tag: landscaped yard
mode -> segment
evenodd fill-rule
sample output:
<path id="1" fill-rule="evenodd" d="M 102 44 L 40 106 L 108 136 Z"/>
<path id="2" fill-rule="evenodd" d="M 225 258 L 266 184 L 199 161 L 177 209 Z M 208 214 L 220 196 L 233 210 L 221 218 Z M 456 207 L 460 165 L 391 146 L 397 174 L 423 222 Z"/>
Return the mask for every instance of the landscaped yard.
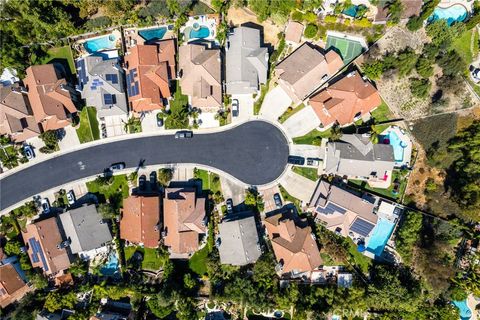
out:
<path id="1" fill-rule="evenodd" d="M 127 198 L 129 194 L 129 189 L 127 180 L 127 176 L 124 174 L 122 175 L 117 175 L 113 176 L 113 182 L 109 185 L 102 185 L 97 182 L 99 181 L 94 180 L 86 183 L 88 191 L 92 193 L 98 193 L 104 195 L 105 199 L 108 199 L 119 191 L 122 194 L 123 198 Z"/>
<path id="2" fill-rule="evenodd" d="M 145 248 L 133 246 L 129 246 L 124 248 L 125 256 L 125 260 L 128 261 L 133 255 L 137 250 L 143 254 L 142 269 L 145 270 L 150 270 L 155 271 L 160 269 L 164 264 L 164 257 L 161 256 L 156 249 L 149 248 Z"/>
<path id="3" fill-rule="evenodd" d="M 388 189 L 384 189 L 374 188 L 370 187 L 366 181 L 360 180 L 348 180 L 348 184 L 354 187 L 360 188 L 390 199 L 394 200 L 401 199 L 406 188 L 407 180 L 406 176 L 407 172 L 403 172 L 399 170 L 393 170 L 392 183 Z M 398 178 L 400 182 L 400 186 L 398 194 L 392 194 L 393 188 L 393 181 Z"/>
<path id="4" fill-rule="evenodd" d="M 165 120 L 165 129 L 177 129 L 188 128 L 188 96 L 182 94 L 180 86 L 178 80 L 176 83 L 176 90 L 173 96 L 173 98 L 170 102 L 170 111 L 168 115 Z"/>
<path id="5" fill-rule="evenodd" d="M 472 62 L 474 57 L 478 54 L 478 47 L 479 49 L 478 40 L 478 33 L 475 28 L 472 30 L 465 30 L 454 42 L 453 47 L 465 61 L 468 64 Z M 474 37 L 473 44 L 473 53 L 471 49 L 472 37 Z"/>
<path id="6" fill-rule="evenodd" d="M 52 48 L 47 52 L 47 56 L 43 57 L 39 59 L 38 64 L 44 64 L 56 62 L 64 62 L 65 59 L 67 63 L 71 73 L 74 74 L 76 73 L 75 65 L 74 62 L 73 57 L 70 46 L 67 45 L 67 46 Z"/>
<path id="7" fill-rule="evenodd" d="M 209 190 L 213 193 L 216 193 L 217 191 L 221 191 L 221 185 L 219 177 L 217 174 L 210 172 L 206 170 L 195 168 L 194 175 L 195 179 L 199 179 L 202 180 L 202 189 L 205 190 Z"/>
<path id="8" fill-rule="evenodd" d="M 293 166 L 292 171 L 296 173 L 313 181 L 316 181 L 318 178 L 318 173 L 317 169 L 304 167 Z"/>
<path id="9" fill-rule="evenodd" d="M 347 237 L 346 240 L 347 241 L 349 246 L 348 250 L 353 261 L 350 261 L 354 264 L 361 269 L 364 274 L 368 274 L 369 268 L 370 267 L 372 263 L 372 259 L 369 258 L 362 254 L 362 253 L 358 252 L 357 247 L 349 237 Z"/>
<path id="10" fill-rule="evenodd" d="M 303 103 L 298 106 L 294 108 L 290 109 L 290 106 L 285 113 L 280 116 L 278 120 L 279 120 L 280 123 L 284 123 L 287 119 L 304 108 L 305 108 L 305 103 L 304 105 Z"/>
<path id="11" fill-rule="evenodd" d="M 18 151 L 13 147 L 15 146 L 6 146 L 8 147 L 3 147 L 0 151 L 0 161 L 2 162 L 3 166 L 11 169 L 12 168 L 18 166 L 18 162 L 19 158 Z"/>
<path id="12" fill-rule="evenodd" d="M 265 85 L 261 85 L 260 93 L 260 97 L 258 99 L 254 104 L 254 115 L 258 115 L 260 111 L 261 107 L 262 104 L 265 96 L 268 91 L 270 79 L 269 79 Z"/>
<path id="13" fill-rule="evenodd" d="M 321 143 L 321 139 L 324 138 L 329 138 L 331 135 L 331 129 L 329 129 L 323 132 L 321 132 L 316 129 L 315 129 L 303 136 L 295 138 L 293 138 L 293 142 L 296 144 L 304 144 L 315 145 L 319 146 Z"/>
<path id="14" fill-rule="evenodd" d="M 95 107 L 84 107 L 79 114 L 80 120 L 80 127 L 76 130 L 80 143 L 84 143 L 100 139 L 99 124 L 96 115 L 97 112 Z"/>
<path id="15" fill-rule="evenodd" d="M 302 213 L 301 205 L 301 201 L 298 199 L 292 196 L 280 185 L 279 184 L 279 189 L 284 202 L 290 202 L 294 204 L 297 209 L 298 213 Z"/>
<path id="16" fill-rule="evenodd" d="M 190 269 L 196 273 L 201 276 L 207 273 L 207 266 L 206 264 L 209 251 L 208 245 L 205 246 L 205 247 L 198 251 L 191 257 L 189 261 L 189 265 Z"/>
<path id="17" fill-rule="evenodd" d="M 373 111 L 371 113 L 372 118 L 375 119 L 375 123 L 377 123 L 387 121 L 392 119 L 393 115 L 385 101 L 382 98 L 382 104 Z M 385 124 L 383 125 L 375 125 L 375 128 L 378 133 L 380 133 L 390 126 L 390 124 Z"/>

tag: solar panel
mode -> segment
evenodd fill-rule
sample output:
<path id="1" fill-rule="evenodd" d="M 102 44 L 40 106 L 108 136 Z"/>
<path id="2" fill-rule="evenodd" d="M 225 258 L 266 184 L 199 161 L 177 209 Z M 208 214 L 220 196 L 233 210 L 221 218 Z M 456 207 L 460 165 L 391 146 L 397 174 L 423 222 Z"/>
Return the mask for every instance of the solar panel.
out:
<path id="1" fill-rule="evenodd" d="M 137 69 L 135 68 L 134 67 L 131 71 L 134 77 L 138 76 L 137 75 Z"/>
<path id="2" fill-rule="evenodd" d="M 316 212 L 319 213 L 327 215 L 337 213 L 344 214 L 348 211 L 339 206 L 329 202 L 325 207 L 318 206 L 316 209 Z"/>
<path id="3" fill-rule="evenodd" d="M 354 222 L 350 228 L 350 231 L 354 232 L 364 237 L 368 236 L 368 235 L 372 230 L 374 228 L 374 224 L 371 223 L 360 218 L 357 218 Z"/>
<path id="4" fill-rule="evenodd" d="M 137 81 L 136 80 L 134 86 L 133 90 L 133 94 L 134 96 L 139 94 L 139 82 Z"/>
<path id="5" fill-rule="evenodd" d="M 38 263 L 39 261 L 39 259 L 37 251 L 35 244 L 35 238 L 31 238 L 28 240 L 31 250 L 32 248 L 32 253 L 31 260 L 32 258 L 32 263 Z"/>

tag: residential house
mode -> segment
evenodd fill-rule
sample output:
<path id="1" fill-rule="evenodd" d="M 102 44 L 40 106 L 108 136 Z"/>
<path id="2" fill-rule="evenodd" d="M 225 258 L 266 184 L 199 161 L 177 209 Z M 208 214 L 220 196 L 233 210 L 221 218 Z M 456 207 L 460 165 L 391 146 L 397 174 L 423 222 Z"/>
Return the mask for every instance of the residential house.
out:
<path id="1" fill-rule="evenodd" d="M 302 101 L 316 90 L 343 67 L 343 62 L 339 54 L 332 50 L 324 53 L 323 50 L 307 41 L 291 54 L 279 63 L 275 68 L 275 72 L 279 78 L 278 82 L 281 87 L 296 104 Z"/>
<path id="2" fill-rule="evenodd" d="M 229 34 L 226 55 L 226 94 L 256 94 L 260 88 L 260 84 L 266 84 L 268 75 L 268 49 L 265 47 L 261 47 L 260 31 L 256 29 L 247 27 L 236 27 L 230 36 Z"/>
<path id="3" fill-rule="evenodd" d="M 78 80 L 77 90 L 81 91 L 81 97 L 85 100 L 86 106 L 93 106 L 97 108 L 97 117 L 102 118 L 112 116 L 120 116 L 128 114 L 128 108 L 123 80 L 124 72 L 119 63 L 118 55 L 116 50 L 104 53 L 86 56 L 77 60 L 76 65 Z"/>
<path id="4" fill-rule="evenodd" d="M 130 109 L 137 113 L 161 109 L 166 105 L 166 101 L 171 97 L 170 84 L 171 79 L 176 77 L 175 64 L 175 41 L 171 39 L 169 40 L 159 41 L 149 45 L 138 45 L 133 47 L 125 57 L 125 64 L 127 71 L 126 78 L 128 98 Z"/>
<path id="5" fill-rule="evenodd" d="M 381 105 L 382 101 L 378 92 L 374 86 L 367 80 L 362 78 L 358 72 L 351 72 L 340 80 L 330 85 L 326 88 L 313 96 L 308 100 L 310 105 L 321 122 L 321 125 L 325 128 L 337 123 L 341 126 L 345 126 L 350 124 L 359 119 L 364 117 L 376 108 Z"/>
<path id="6" fill-rule="evenodd" d="M 289 44 L 300 44 L 302 37 L 304 29 L 304 25 L 299 22 L 293 21 L 289 21 L 286 28 L 285 33 L 285 41 Z"/>
<path id="7" fill-rule="evenodd" d="M 160 211 L 160 198 L 157 196 L 145 196 L 131 195 L 123 201 L 122 217 L 120 223 L 120 237 L 125 240 L 131 243 L 142 245 L 148 248 L 157 248 L 160 240 L 160 228 L 161 224 Z"/>
<path id="8" fill-rule="evenodd" d="M 422 10 L 423 2 L 422 0 L 400 0 L 403 6 L 403 10 L 401 12 L 401 20 L 406 20 L 414 16 L 419 16 Z M 374 20 L 373 24 L 386 24 L 389 19 L 390 15 L 388 8 L 390 2 L 386 0 L 380 0 L 377 5 L 377 13 Z"/>
<path id="9" fill-rule="evenodd" d="M 70 88 L 64 76 L 57 70 L 53 64 L 47 64 L 45 65 L 39 65 L 31 66 L 26 69 L 26 77 L 23 81 L 28 92 L 28 97 L 35 120 L 43 131 L 56 130 L 70 125 L 72 121 L 71 114 L 78 112 L 73 101 L 76 99 L 74 90 Z"/>
<path id="10" fill-rule="evenodd" d="M 244 212 L 226 216 L 218 226 L 219 231 L 219 235 L 217 239 L 217 245 L 220 256 L 220 260 L 222 264 L 229 264 L 238 266 L 242 266 L 247 264 L 254 263 L 262 255 L 255 218 L 252 212 Z"/>
<path id="11" fill-rule="evenodd" d="M 55 275 L 60 272 L 69 268 L 72 258 L 68 248 L 68 241 L 63 241 L 65 239 L 56 217 L 52 217 L 47 219 L 28 224 L 22 234 L 33 268 L 40 267 L 46 275 Z"/>
<path id="12" fill-rule="evenodd" d="M 306 219 L 300 219 L 293 210 L 279 213 L 265 218 L 264 223 L 266 228 L 277 260 L 279 264 L 278 267 L 282 274 L 288 274 L 295 276 L 310 272 L 322 265 L 322 261 L 316 241 L 311 229 Z"/>
<path id="13" fill-rule="evenodd" d="M 111 241 L 112 237 L 108 225 L 103 222 L 102 218 L 98 212 L 95 205 L 85 205 L 81 207 L 67 211 L 59 215 L 60 220 L 67 239 L 70 241 L 70 249 L 73 254 L 78 254 L 80 258 L 88 260 L 93 257 L 99 252 L 97 250 L 106 249 L 105 244 Z"/>
<path id="14" fill-rule="evenodd" d="M 21 299 L 32 289 L 26 284 L 25 276 L 19 267 L 12 263 L 8 263 L 0 265 L 0 307 L 5 308 L 12 303 Z"/>
<path id="15" fill-rule="evenodd" d="M 330 184 L 325 181 L 321 180 L 317 186 L 308 205 L 308 210 L 315 216 L 315 220 L 323 224 L 329 230 L 345 237 L 349 237 L 353 239 L 365 239 L 373 229 L 377 223 L 378 218 L 374 211 L 376 201 L 371 197 L 359 195 L 341 188 L 335 185 Z"/>
<path id="16" fill-rule="evenodd" d="M 323 173 L 337 175 L 348 178 L 366 180 L 371 184 L 385 182 L 387 187 L 390 185 L 392 171 L 395 165 L 394 155 L 392 146 L 388 144 L 373 144 L 369 135 L 353 134 L 343 134 L 339 141 L 331 142 L 327 142 L 323 164 Z"/>
<path id="17" fill-rule="evenodd" d="M 217 112 L 222 105 L 222 88 L 221 65 L 221 54 L 220 50 L 211 48 L 206 44 L 199 44 L 197 43 L 184 45 L 179 48 L 179 60 L 180 84 L 183 93 L 189 96 L 191 106 L 198 108 L 206 112 Z"/>
<path id="18" fill-rule="evenodd" d="M 0 135 L 7 135 L 15 142 L 22 142 L 28 139 L 36 136 L 41 133 L 41 129 L 36 121 L 28 99 L 28 95 L 25 88 L 21 87 L 18 83 L 13 83 L 15 84 L 0 87 Z"/>
<path id="19" fill-rule="evenodd" d="M 196 197 L 195 189 L 191 188 L 166 188 L 163 209 L 164 228 L 162 234 L 164 237 L 164 243 L 172 253 L 182 255 L 194 253 L 199 247 L 199 236 L 205 233 L 206 229 L 206 216 L 205 199 Z"/>

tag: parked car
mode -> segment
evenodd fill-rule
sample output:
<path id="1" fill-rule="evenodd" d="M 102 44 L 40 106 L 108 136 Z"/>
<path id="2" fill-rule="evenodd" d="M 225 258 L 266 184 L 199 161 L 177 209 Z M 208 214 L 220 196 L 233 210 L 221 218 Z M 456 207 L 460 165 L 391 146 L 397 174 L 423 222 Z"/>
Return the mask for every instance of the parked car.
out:
<path id="1" fill-rule="evenodd" d="M 29 160 L 33 159 L 35 156 L 35 155 L 31 146 L 27 144 L 25 144 L 23 148 L 23 152 L 24 152 L 26 158 Z"/>
<path id="2" fill-rule="evenodd" d="M 287 160 L 287 161 L 289 164 L 300 165 L 304 165 L 305 163 L 305 158 L 298 156 L 289 156 Z"/>
<path id="3" fill-rule="evenodd" d="M 158 127 L 162 127 L 164 123 L 164 121 L 162 116 L 159 112 L 159 114 L 157 114 L 156 119 L 157 121 L 156 122 Z"/>
<path id="4" fill-rule="evenodd" d="M 175 138 L 178 139 L 192 138 L 193 136 L 193 132 L 191 131 L 185 130 L 181 130 L 183 131 L 177 131 L 175 134 Z"/>
<path id="5" fill-rule="evenodd" d="M 66 195 L 67 200 L 69 205 L 73 205 L 75 202 L 75 196 L 73 190 L 70 190 Z"/>
<path id="6" fill-rule="evenodd" d="M 314 158 L 307 158 L 307 165 L 311 166 L 315 166 L 318 167 L 320 163 L 320 161 L 318 159 Z"/>
<path id="7" fill-rule="evenodd" d="M 239 114 L 239 103 L 238 99 L 233 99 L 232 102 L 232 115 L 233 117 L 237 117 Z"/>
<path id="8" fill-rule="evenodd" d="M 146 184 L 146 177 L 145 175 L 141 175 L 139 178 L 139 189 L 141 190 L 145 190 Z"/>
<path id="9" fill-rule="evenodd" d="M 42 198 L 40 202 L 42 210 L 42 213 L 47 214 L 49 213 L 51 208 L 50 205 L 48 198 Z"/>
<path id="10" fill-rule="evenodd" d="M 123 162 L 119 162 L 117 163 L 113 163 L 109 168 L 109 170 L 113 172 L 125 169 L 125 163 Z"/>
<path id="11" fill-rule="evenodd" d="M 273 197 L 275 204 L 277 208 L 278 209 L 282 207 L 282 201 L 279 193 L 275 193 Z"/>
<path id="12" fill-rule="evenodd" d="M 152 187 L 153 188 L 155 188 L 157 184 L 157 175 L 156 171 L 153 171 L 150 173 L 149 180 Z"/>
<path id="13" fill-rule="evenodd" d="M 233 213 L 233 202 L 231 198 L 227 199 L 226 202 L 227 214 L 229 214 Z"/>

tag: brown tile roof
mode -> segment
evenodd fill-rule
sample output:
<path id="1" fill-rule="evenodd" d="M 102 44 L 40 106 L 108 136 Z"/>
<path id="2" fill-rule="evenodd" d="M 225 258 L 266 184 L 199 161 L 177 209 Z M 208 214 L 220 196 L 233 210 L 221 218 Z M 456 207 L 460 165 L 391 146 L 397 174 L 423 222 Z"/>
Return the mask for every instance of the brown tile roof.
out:
<path id="1" fill-rule="evenodd" d="M 0 134 L 4 134 L 8 135 L 16 142 L 22 142 L 29 138 L 34 137 L 41 133 L 41 131 L 33 115 L 26 91 L 17 84 L 13 84 L 12 86 L 0 87 Z"/>
<path id="2" fill-rule="evenodd" d="M 295 21 L 289 21 L 289 22 L 286 28 L 285 36 L 285 40 L 289 42 L 300 43 L 304 28 L 303 24 L 300 23 Z"/>
<path id="3" fill-rule="evenodd" d="M 413 16 L 419 16 L 421 12 L 423 1 L 421 0 L 401 0 L 404 7 L 401 17 L 403 19 L 407 19 Z M 389 12 L 386 6 L 388 1 L 384 0 L 380 0 L 377 6 L 377 13 L 374 21 L 379 23 L 386 22 L 388 19 Z"/>
<path id="4" fill-rule="evenodd" d="M 45 220 L 35 222 L 27 225 L 24 233 L 22 230 L 22 235 L 24 242 L 28 249 L 28 253 L 33 267 L 39 267 L 43 269 L 46 275 L 55 274 L 63 270 L 68 269 L 71 263 L 71 257 L 65 248 L 59 248 L 57 247 L 63 240 L 56 216 Z M 30 239 L 38 242 L 43 253 L 44 259 L 42 259 L 42 255 L 40 254 L 33 255 L 33 249 L 30 243 Z"/>
<path id="5" fill-rule="evenodd" d="M 375 87 L 369 82 L 363 79 L 358 72 L 353 72 L 310 98 L 309 103 L 324 126 L 328 126 L 336 122 L 343 126 L 352 123 L 355 116 L 359 114 L 362 116 L 367 113 L 370 112 L 381 104 L 381 98 Z"/>
<path id="6" fill-rule="evenodd" d="M 133 111 L 138 112 L 155 110 L 163 108 L 163 103 L 162 98 L 168 98 L 172 96 L 169 87 L 169 81 L 176 76 L 175 65 L 175 43 L 173 39 L 169 39 L 148 45 L 137 45 L 130 50 L 130 54 L 125 56 L 125 60 L 128 72 L 136 67 L 138 76 L 134 79 L 139 82 L 139 95 L 133 96 L 129 96 L 129 102 L 131 103 Z"/>
<path id="7" fill-rule="evenodd" d="M 165 190 L 164 207 L 164 230 L 166 234 L 164 241 L 166 246 L 168 246 L 173 253 L 181 254 L 192 253 L 198 249 L 199 235 L 205 233 L 204 219 L 206 214 L 205 209 L 205 198 L 196 198 L 196 194 L 194 189 L 186 188 L 169 188 Z"/>
<path id="8" fill-rule="evenodd" d="M 12 264 L 0 265 L 0 307 L 4 308 L 10 304 L 21 299 L 30 289 L 26 284 L 21 278 L 15 268 Z"/>
<path id="9" fill-rule="evenodd" d="M 188 44 L 179 47 L 179 68 L 183 73 L 180 82 L 181 87 L 184 94 L 191 96 L 191 103 L 193 107 L 206 108 L 218 108 L 222 105 L 221 64 L 221 55 L 219 49 L 211 49 L 201 44 Z"/>
<path id="10" fill-rule="evenodd" d="M 329 78 L 333 75 L 343 66 L 343 62 L 340 56 L 335 51 L 331 50 L 324 55 L 318 48 L 310 43 L 306 42 L 276 66 L 275 70 L 279 77 L 279 83 L 289 96 L 296 102 L 303 100 Z"/>
<path id="11" fill-rule="evenodd" d="M 72 97 L 65 79 L 58 74 L 53 64 L 48 64 L 44 65 L 38 65 L 27 68 L 24 83 L 28 91 L 28 96 L 36 122 L 41 124 L 44 131 L 62 128 L 70 124 L 71 120 L 68 115 L 77 111 L 75 106 L 72 101 Z"/>
<path id="12" fill-rule="evenodd" d="M 120 222 L 120 237 L 123 239 L 136 244 L 142 243 L 145 247 L 152 248 L 157 248 L 160 240 L 160 232 L 159 228 L 160 224 L 160 197 L 156 196 L 151 197 L 137 196 L 132 195 L 123 200 L 122 218 Z"/>
<path id="13" fill-rule="evenodd" d="M 320 266 L 322 262 L 316 241 L 312 236 L 312 232 L 311 227 L 307 224 L 306 220 L 301 220 L 296 217 L 293 212 L 284 212 L 266 218 L 264 221 L 277 260 L 283 264 L 282 273 L 297 272 L 306 272 L 311 271 Z"/>

